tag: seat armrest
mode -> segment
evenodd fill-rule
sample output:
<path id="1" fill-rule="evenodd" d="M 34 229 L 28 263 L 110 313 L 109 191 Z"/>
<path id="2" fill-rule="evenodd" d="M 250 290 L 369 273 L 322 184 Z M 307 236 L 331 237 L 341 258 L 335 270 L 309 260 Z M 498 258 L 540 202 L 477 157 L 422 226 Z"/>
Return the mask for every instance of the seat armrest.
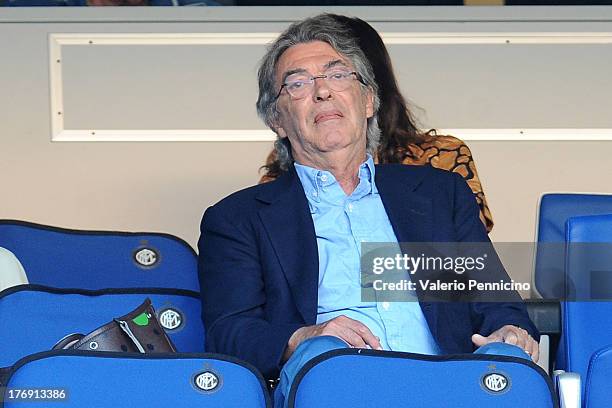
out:
<path id="1" fill-rule="evenodd" d="M 560 408 L 581 408 L 581 381 L 579 373 L 567 372 L 560 370 L 555 370 L 553 373 L 553 378 L 557 394 L 559 395 Z"/>
<path id="2" fill-rule="evenodd" d="M 537 364 L 539 366 L 548 374 L 550 374 L 550 340 L 549 335 L 541 335 L 539 343 L 539 358 Z"/>

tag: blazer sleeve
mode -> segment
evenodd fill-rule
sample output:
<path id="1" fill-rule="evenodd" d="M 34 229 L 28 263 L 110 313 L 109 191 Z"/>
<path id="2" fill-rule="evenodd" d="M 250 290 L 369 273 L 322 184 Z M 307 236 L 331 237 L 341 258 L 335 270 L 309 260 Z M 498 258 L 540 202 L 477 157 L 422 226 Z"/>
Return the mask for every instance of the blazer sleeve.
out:
<path id="1" fill-rule="evenodd" d="M 517 302 L 471 302 L 470 307 L 474 331 L 486 337 L 505 325 L 512 325 L 520 327 L 528 331 L 535 340 L 539 342 L 539 332 L 529 317 L 524 303 L 517 291 L 510 294 L 516 296 Z M 454 182 L 454 222 L 458 242 L 475 242 L 490 243 L 485 227 L 479 218 L 479 210 L 471 190 L 463 178 L 453 172 Z M 495 280 L 499 279 L 510 280 L 499 260 L 499 268 L 495 268 Z M 494 253 L 493 247 L 490 252 Z M 507 293 L 504 297 L 508 297 Z"/>
<path id="2" fill-rule="evenodd" d="M 302 324 L 274 324 L 266 320 L 264 305 L 266 301 L 263 276 L 256 235 L 248 222 L 239 222 L 240 218 L 238 214 L 233 214 L 226 208 L 218 208 L 218 204 L 206 210 L 201 225 L 201 236 L 198 244 L 199 252 L 199 274 L 203 311 L 203 319 L 206 330 L 206 351 L 231 355 L 253 364 L 267 378 L 276 378 L 282 365 L 282 357 L 290 337 Z"/>

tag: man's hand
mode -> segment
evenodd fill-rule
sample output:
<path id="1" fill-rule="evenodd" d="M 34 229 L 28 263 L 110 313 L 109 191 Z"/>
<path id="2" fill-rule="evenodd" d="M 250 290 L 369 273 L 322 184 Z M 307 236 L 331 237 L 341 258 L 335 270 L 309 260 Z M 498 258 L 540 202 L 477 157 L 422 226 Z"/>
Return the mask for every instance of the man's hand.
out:
<path id="1" fill-rule="evenodd" d="M 479 347 L 492 342 L 502 342 L 515 345 L 523 349 L 531 357 L 534 362 L 537 362 L 539 358 L 539 345 L 529 334 L 526 330 L 520 328 L 512 325 L 506 325 L 495 331 L 486 337 L 479 334 L 474 334 L 472 337 L 472 342 Z"/>
<path id="2" fill-rule="evenodd" d="M 325 336 L 325 335 L 338 337 L 348 343 L 351 347 L 364 348 L 368 347 L 373 349 L 382 350 L 379 339 L 373 334 L 367 326 L 360 322 L 345 316 L 339 316 L 324 323 L 303 327 L 294 332 L 288 342 L 283 358 L 286 362 L 296 349 L 300 343 L 309 338 L 319 336 Z"/>

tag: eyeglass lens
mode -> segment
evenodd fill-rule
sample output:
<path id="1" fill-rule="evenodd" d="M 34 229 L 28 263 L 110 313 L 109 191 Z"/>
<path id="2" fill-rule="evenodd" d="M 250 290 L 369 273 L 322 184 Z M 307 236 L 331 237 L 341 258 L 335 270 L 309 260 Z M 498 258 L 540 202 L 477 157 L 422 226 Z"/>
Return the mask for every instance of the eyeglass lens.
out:
<path id="1" fill-rule="evenodd" d="M 333 70 L 324 72 L 322 75 L 312 76 L 308 74 L 298 74 L 288 77 L 284 84 L 289 94 L 296 99 L 302 98 L 312 93 L 314 86 L 315 80 L 319 79 L 324 80 L 329 88 L 337 92 L 343 91 L 347 89 L 355 78 L 356 73 L 345 70 Z"/>

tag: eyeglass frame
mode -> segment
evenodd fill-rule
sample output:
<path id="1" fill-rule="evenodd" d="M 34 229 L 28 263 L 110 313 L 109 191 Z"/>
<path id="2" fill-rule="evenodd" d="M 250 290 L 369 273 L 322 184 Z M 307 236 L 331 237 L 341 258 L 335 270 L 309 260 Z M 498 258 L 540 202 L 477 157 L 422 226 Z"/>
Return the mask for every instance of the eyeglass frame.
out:
<path id="1" fill-rule="evenodd" d="M 348 78 L 348 75 L 355 75 L 355 79 L 365 86 L 368 86 L 363 79 L 360 73 L 356 71 L 351 71 L 346 73 Z M 327 74 L 320 74 L 309 77 L 308 81 L 312 81 L 312 85 L 314 85 L 316 79 L 328 79 L 329 75 Z M 278 100 L 283 90 L 289 84 L 285 81 L 281 86 L 277 95 L 274 100 Z M 295 99 L 288 90 L 287 92 L 291 97 Z M 341 92 L 340 90 L 335 92 Z M 302 97 L 297 99 L 303 99 Z"/>

